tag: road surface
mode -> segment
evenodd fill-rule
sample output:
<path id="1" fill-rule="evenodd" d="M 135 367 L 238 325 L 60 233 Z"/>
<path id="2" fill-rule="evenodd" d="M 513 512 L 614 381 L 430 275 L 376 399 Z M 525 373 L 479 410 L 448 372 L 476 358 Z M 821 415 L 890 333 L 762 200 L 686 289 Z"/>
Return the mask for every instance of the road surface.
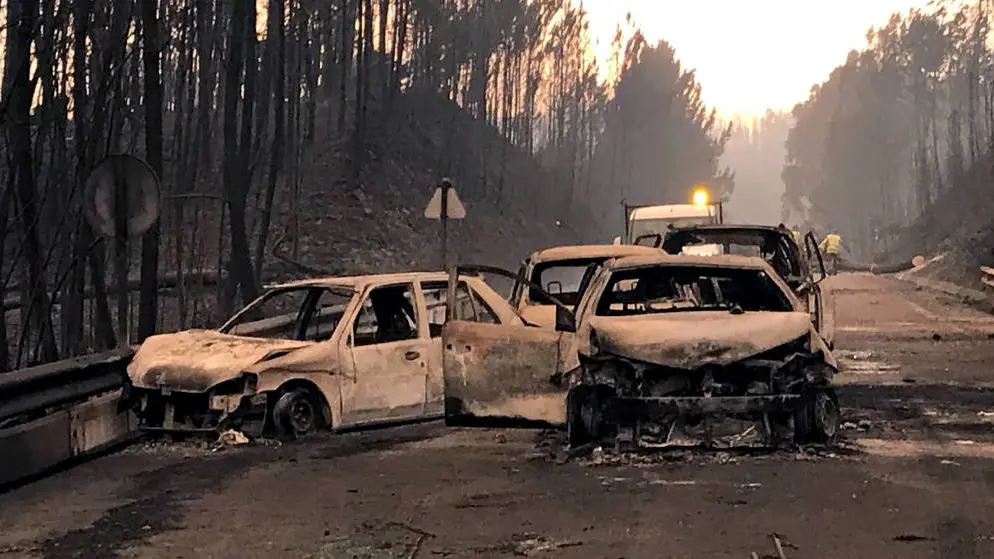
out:
<path id="1" fill-rule="evenodd" d="M 449 430 L 435 423 L 337 436 L 324 435 L 282 446 L 247 445 L 215 451 L 198 444 L 139 445 L 0 495 L 0 557 L 175 557 L 179 558 L 336 557 L 480 557 L 621 558 L 778 556 L 772 534 L 778 534 L 786 558 L 994 558 L 994 417 L 994 392 L 984 388 L 994 382 L 994 318 L 889 278 L 842 274 L 828 281 L 836 295 L 839 356 L 846 366 L 840 394 L 848 424 L 846 435 L 863 449 L 855 453 L 759 455 L 683 453 L 638 463 L 589 458 L 558 465 L 538 443 L 548 436 L 530 430 Z"/>

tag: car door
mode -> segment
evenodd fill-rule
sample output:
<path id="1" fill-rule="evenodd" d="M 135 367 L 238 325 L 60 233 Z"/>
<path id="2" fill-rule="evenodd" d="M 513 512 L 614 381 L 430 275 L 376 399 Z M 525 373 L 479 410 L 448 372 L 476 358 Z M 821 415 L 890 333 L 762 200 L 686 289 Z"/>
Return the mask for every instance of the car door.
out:
<path id="1" fill-rule="evenodd" d="M 428 328 L 431 344 L 431 349 L 428 359 L 428 370 L 426 388 L 426 414 L 430 416 L 441 415 L 444 411 L 444 389 L 442 333 L 446 318 L 446 308 L 448 292 L 448 281 L 425 281 L 420 286 L 425 304 Z M 455 318 L 462 321 L 490 324 L 501 324 L 501 320 L 491 307 L 467 281 L 461 278 L 457 287 L 455 311 Z"/>
<path id="2" fill-rule="evenodd" d="M 426 393 L 428 366 L 432 345 L 423 312 L 419 307 L 412 282 L 377 286 L 367 289 L 353 319 L 350 332 L 344 341 L 347 350 L 342 353 L 351 357 L 351 374 L 342 383 L 342 413 L 344 422 L 352 424 L 417 418 L 425 415 Z"/>
<path id="3" fill-rule="evenodd" d="M 831 295 L 830 290 L 824 289 L 823 281 L 827 276 L 824 264 L 817 241 L 812 233 L 808 232 L 805 237 L 805 254 L 809 267 L 807 283 L 809 287 L 807 295 L 808 308 L 813 317 L 816 329 L 830 348 L 834 348 L 834 299 Z"/>
<path id="4" fill-rule="evenodd" d="M 567 387 L 560 380 L 560 340 L 565 334 L 551 329 L 527 326 L 520 322 L 499 324 L 471 321 L 460 315 L 457 300 L 447 299 L 448 320 L 442 329 L 445 415 L 447 425 L 461 425 L 471 423 L 473 419 L 508 420 L 527 420 L 558 424 L 565 422 L 565 400 Z M 511 272 L 487 267 L 486 272 L 516 278 Z M 450 294 L 457 288 L 455 276 L 450 276 Z M 513 311 L 509 303 L 501 312 Z M 536 287 L 529 281 L 521 279 L 531 287 Z"/>

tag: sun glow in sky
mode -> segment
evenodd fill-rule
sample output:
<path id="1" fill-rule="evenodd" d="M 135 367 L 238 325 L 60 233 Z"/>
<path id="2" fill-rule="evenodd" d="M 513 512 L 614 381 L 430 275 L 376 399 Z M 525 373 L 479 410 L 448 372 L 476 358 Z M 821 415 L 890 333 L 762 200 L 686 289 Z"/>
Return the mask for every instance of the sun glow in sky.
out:
<path id="1" fill-rule="evenodd" d="M 726 117 L 760 115 L 767 109 L 789 109 L 806 98 L 812 85 L 824 81 L 835 67 L 844 62 L 849 51 L 864 47 L 867 29 L 885 24 L 891 13 L 926 7 L 926 0 L 582 0 L 590 17 L 592 38 L 597 41 L 599 57 L 607 59 L 615 29 L 629 11 L 651 44 L 662 38 L 671 43 L 683 65 L 696 69 L 705 101 Z"/>

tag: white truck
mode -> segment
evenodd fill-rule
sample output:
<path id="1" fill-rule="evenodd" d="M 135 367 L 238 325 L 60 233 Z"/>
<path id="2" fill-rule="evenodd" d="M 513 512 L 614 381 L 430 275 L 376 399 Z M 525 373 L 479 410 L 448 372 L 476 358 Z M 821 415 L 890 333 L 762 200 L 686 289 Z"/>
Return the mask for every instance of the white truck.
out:
<path id="1" fill-rule="evenodd" d="M 691 204 L 641 205 L 636 206 L 625 204 L 625 234 L 614 238 L 613 244 L 644 244 L 660 246 L 668 230 L 675 228 L 723 223 L 723 210 L 721 201 L 712 203 L 706 190 L 699 188 L 694 191 Z M 721 245 L 699 245 L 685 248 L 685 253 L 703 256 L 721 254 Z"/>

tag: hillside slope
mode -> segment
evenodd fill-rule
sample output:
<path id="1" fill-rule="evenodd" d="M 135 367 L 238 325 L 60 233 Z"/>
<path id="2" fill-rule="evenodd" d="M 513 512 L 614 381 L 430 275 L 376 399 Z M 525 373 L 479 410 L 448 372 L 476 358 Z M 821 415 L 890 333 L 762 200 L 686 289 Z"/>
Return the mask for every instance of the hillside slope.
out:
<path id="1" fill-rule="evenodd" d="M 299 261 L 334 274 L 384 272 L 407 269 L 441 269 L 441 231 L 439 222 L 425 218 L 423 212 L 441 177 L 451 170 L 457 192 L 467 208 L 467 219 L 449 221 L 449 248 L 452 262 L 490 263 L 513 267 L 529 252 L 544 246 L 594 241 L 594 237 L 568 225 L 585 219 L 558 212 L 555 193 L 543 187 L 553 181 L 532 157 L 509 145 L 489 126 L 481 130 L 477 121 L 459 108 L 436 95 L 413 92 L 401 96 L 392 108 L 377 115 L 378 125 L 368 141 L 367 165 L 358 188 L 349 186 L 349 148 L 327 150 L 318 144 L 310 149 L 302 165 Z M 291 216 L 289 198 L 282 196 L 272 238 L 279 238 Z M 500 184 L 504 185 L 502 196 L 496 195 Z M 447 158 L 460 162 L 449 167 Z"/>
<path id="2" fill-rule="evenodd" d="M 923 276 L 952 282 L 978 289 L 982 288 L 978 269 L 980 265 L 994 266 L 994 195 L 991 190 L 994 179 L 990 160 L 985 159 L 978 162 L 941 196 L 925 214 L 903 232 L 900 241 L 891 255 L 879 255 L 878 260 L 907 261 L 918 254 L 928 257 L 942 255 L 941 259 L 931 263 L 918 273 Z"/>

